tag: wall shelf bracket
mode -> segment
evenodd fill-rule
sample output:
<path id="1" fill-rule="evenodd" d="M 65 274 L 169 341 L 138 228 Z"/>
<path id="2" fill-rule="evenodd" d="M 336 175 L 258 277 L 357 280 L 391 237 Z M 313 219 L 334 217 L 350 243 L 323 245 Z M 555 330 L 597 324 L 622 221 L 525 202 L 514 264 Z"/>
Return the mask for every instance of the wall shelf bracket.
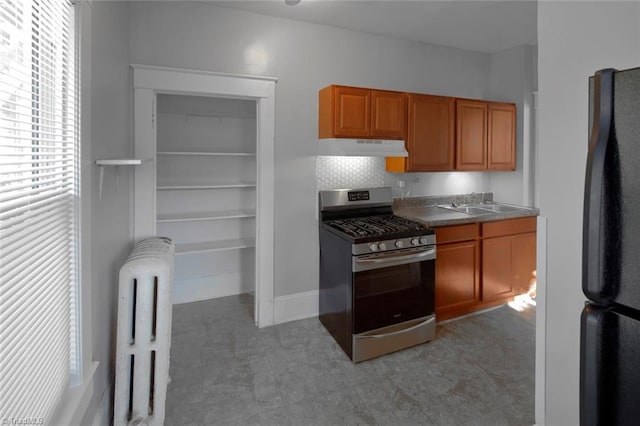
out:
<path id="1" fill-rule="evenodd" d="M 104 159 L 96 160 L 95 162 L 99 167 L 99 198 L 101 201 L 103 192 L 104 171 L 105 167 L 116 167 L 115 182 L 115 186 L 116 192 L 118 191 L 119 181 L 119 166 L 134 166 L 142 164 L 143 159 L 129 158 L 123 158 L 121 159 Z"/>

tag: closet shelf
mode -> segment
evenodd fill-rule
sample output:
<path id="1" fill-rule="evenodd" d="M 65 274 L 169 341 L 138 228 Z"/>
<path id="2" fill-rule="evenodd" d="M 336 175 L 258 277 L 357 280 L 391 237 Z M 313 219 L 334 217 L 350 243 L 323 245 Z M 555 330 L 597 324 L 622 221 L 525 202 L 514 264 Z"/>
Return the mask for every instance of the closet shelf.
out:
<path id="1" fill-rule="evenodd" d="M 249 218 L 257 216 L 255 210 L 228 210 L 226 211 L 202 212 L 194 212 L 174 214 L 159 214 L 156 221 L 159 223 L 174 222 L 189 222 L 213 220 L 218 220 L 242 218 Z"/>
<path id="2" fill-rule="evenodd" d="M 212 118 L 235 119 L 248 119 L 253 120 L 256 118 L 255 115 L 249 114 L 240 114 L 206 113 L 197 112 L 177 111 L 172 111 L 168 110 L 166 111 L 159 111 L 158 114 L 171 115 L 178 115 L 182 117 L 188 118 L 192 117 L 195 118 Z"/>
<path id="3" fill-rule="evenodd" d="M 255 239 L 233 239 L 231 240 L 223 240 L 206 242 L 177 244 L 175 246 L 175 254 L 177 255 L 209 252 L 241 249 L 255 247 Z"/>
<path id="4" fill-rule="evenodd" d="M 253 183 L 227 183 L 223 184 L 213 184 L 207 185 L 203 184 L 187 185 L 162 185 L 157 186 L 157 190 L 196 190 L 219 189 L 246 188 L 255 188 L 257 184 Z"/>
<path id="5" fill-rule="evenodd" d="M 215 152 L 193 151 L 158 151 L 156 155 L 177 156 L 238 156 L 255 157 L 257 153 L 243 152 Z"/>

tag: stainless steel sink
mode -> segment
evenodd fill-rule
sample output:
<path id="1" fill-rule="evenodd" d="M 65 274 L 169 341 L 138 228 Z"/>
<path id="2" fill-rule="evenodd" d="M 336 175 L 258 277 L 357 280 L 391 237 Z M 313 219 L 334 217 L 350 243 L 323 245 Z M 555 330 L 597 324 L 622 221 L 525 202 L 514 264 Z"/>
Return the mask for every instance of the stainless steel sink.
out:
<path id="1" fill-rule="evenodd" d="M 470 205 L 462 205 L 458 206 L 450 205 L 439 205 L 438 207 L 442 208 L 456 212 L 463 213 L 471 215 L 484 215 L 494 213 L 493 211 Z"/>
<path id="2" fill-rule="evenodd" d="M 439 205 L 438 207 L 454 211 L 471 215 L 484 215 L 494 213 L 505 213 L 529 210 L 529 208 L 504 204 L 486 203 L 479 204 L 473 204 L 455 205 L 451 204 L 445 205 Z"/>
<path id="3" fill-rule="evenodd" d="M 514 212 L 518 211 L 529 210 L 529 208 L 510 205 L 504 204 L 492 204 L 486 203 L 488 204 L 484 204 L 473 206 L 475 207 L 488 210 L 495 212 L 499 212 L 503 213 Z"/>
<path id="4" fill-rule="evenodd" d="M 483 208 L 482 208 L 474 206 L 459 206 L 461 207 L 452 208 L 456 211 L 468 214 L 475 215 L 480 215 L 493 213 L 494 212 Z"/>

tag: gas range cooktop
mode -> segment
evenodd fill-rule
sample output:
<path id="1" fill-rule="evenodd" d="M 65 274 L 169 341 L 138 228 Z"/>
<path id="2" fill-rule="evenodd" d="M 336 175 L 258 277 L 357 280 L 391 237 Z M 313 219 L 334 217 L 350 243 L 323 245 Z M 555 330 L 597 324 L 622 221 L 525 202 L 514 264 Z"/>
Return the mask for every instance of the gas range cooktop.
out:
<path id="1" fill-rule="evenodd" d="M 323 223 L 328 226 L 338 230 L 339 231 L 354 239 L 385 237 L 407 237 L 431 233 L 420 223 L 394 215 L 378 215 L 376 216 L 370 216 L 330 220 Z"/>
<path id="2" fill-rule="evenodd" d="M 372 244 L 367 244 L 371 251 L 383 251 L 384 247 L 395 248 L 433 244 L 435 237 L 423 238 L 435 234 L 434 230 L 426 228 L 422 223 L 394 215 L 392 208 L 392 196 L 390 186 L 381 188 L 347 189 L 320 191 L 319 196 L 320 218 L 322 227 L 355 245 L 376 242 L 374 249 Z M 408 241 L 396 241 L 400 239 L 408 239 Z"/>

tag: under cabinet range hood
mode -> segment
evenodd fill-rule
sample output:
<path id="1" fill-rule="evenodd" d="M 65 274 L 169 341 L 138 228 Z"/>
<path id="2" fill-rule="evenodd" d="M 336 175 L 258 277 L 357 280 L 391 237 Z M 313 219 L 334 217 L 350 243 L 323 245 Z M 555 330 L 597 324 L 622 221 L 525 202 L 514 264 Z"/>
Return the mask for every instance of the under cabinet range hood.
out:
<path id="1" fill-rule="evenodd" d="M 361 139 L 334 138 L 318 139 L 318 156 L 362 156 L 385 157 L 408 157 L 408 153 L 405 147 L 405 142 L 402 140 Z"/>

